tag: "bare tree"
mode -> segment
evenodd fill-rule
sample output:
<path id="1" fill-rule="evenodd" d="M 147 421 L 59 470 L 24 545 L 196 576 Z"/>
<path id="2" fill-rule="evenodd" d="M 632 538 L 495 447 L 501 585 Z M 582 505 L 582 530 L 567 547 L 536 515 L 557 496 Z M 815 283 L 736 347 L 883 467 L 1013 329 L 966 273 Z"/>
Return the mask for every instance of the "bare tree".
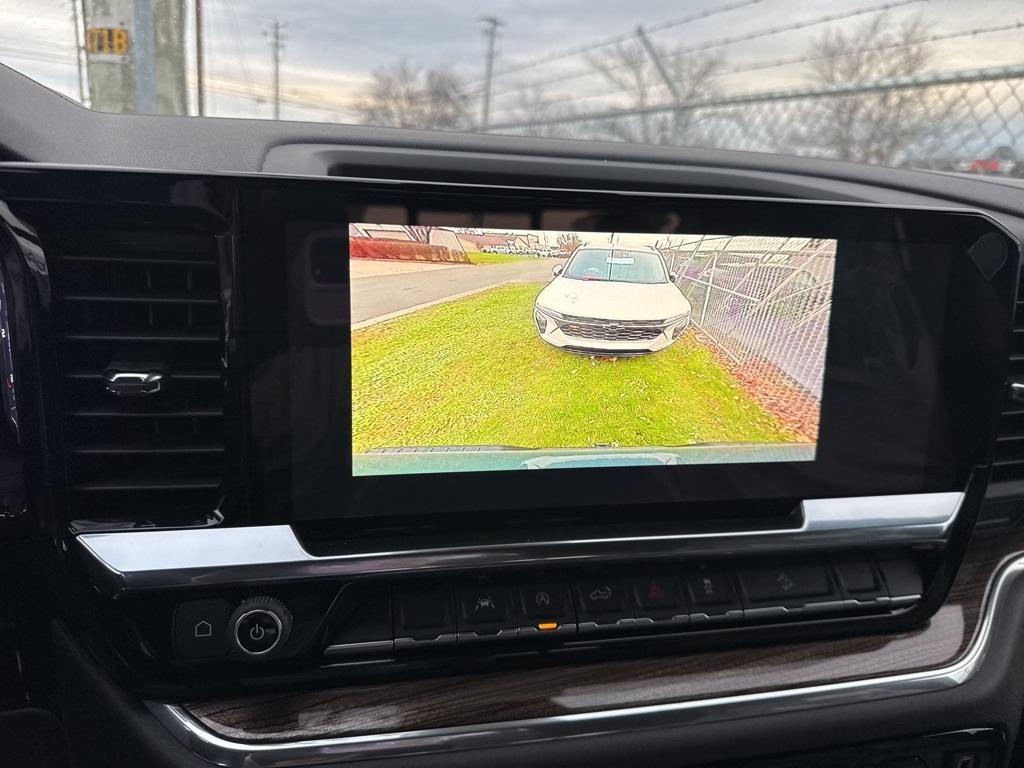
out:
<path id="1" fill-rule="evenodd" d="M 571 106 L 550 97 L 543 86 L 534 84 L 520 92 L 510 116 L 511 122 L 521 122 L 529 124 L 521 131 L 522 135 L 537 137 L 578 138 L 587 138 L 588 136 L 580 132 L 579 126 L 571 122 L 560 124 L 555 121 L 572 117 L 575 111 Z M 551 121 L 541 125 L 531 124 L 538 120 Z"/>
<path id="2" fill-rule="evenodd" d="M 567 254 L 574 252 L 583 242 L 576 233 L 562 233 L 557 237 L 556 242 L 560 251 Z"/>
<path id="3" fill-rule="evenodd" d="M 587 57 L 587 65 L 604 80 L 603 86 L 583 107 L 573 95 L 549 91 L 544 86 L 535 84 L 520 93 L 512 121 L 525 123 L 524 135 L 552 137 L 598 139 L 664 144 L 705 143 L 698 135 L 700 123 L 712 115 L 690 108 L 692 104 L 714 97 L 719 92 L 713 80 L 720 67 L 721 58 L 687 54 L 679 49 L 653 46 L 679 98 L 674 97 L 657 65 L 638 41 L 617 44 Z M 581 113 L 620 109 L 624 112 L 662 106 L 666 108 L 649 114 L 625 114 L 620 117 L 579 120 Z"/>
<path id="4" fill-rule="evenodd" d="M 618 43 L 601 53 L 588 55 L 588 63 L 611 86 L 609 95 L 620 94 L 625 108 L 641 110 L 657 105 L 671 105 L 674 109 L 626 116 L 602 123 L 609 138 L 634 142 L 668 144 L 694 142 L 701 115 L 691 105 L 714 97 L 719 94 L 714 79 L 721 65 L 721 57 L 692 54 L 664 46 L 651 45 L 678 97 L 674 97 L 651 54 L 638 42 Z"/>
<path id="5" fill-rule="evenodd" d="M 908 87 L 888 87 L 862 93 L 817 97 L 803 107 L 787 131 L 783 132 L 780 149 L 799 154 L 818 154 L 861 163 L 892 164 L 943 121 L 943 117 L 929 101 L 927 89 Z M 853 31 L 829 30 L 812 42 L 809 50 L 811 82 L 816 85 L 837 87 L 914 77 L 925 70 L 931 57 L 928 49 L 920 42 L 927 34 L 927 28 L 919 16 L 897 27 L 889 14 L 882 14 Z"/>
<path id="6" fill-rule="evenodd" d="M 415 242 L 428 243 L 430 234 L 431 227 L 418 225 L 407 225 L 406 229 L 410 236 Z"/>
<path id="7" fill-rule="evenodd" d="M 455 129 L 467 125 L 467 101 L 463 81 L 449 68 L 422 69 L 403 58 L 390 66 L 373 71 L 371 84 L 366 95 L 357 107 L 362 122 L 372 125 L 425 129 Z"/>

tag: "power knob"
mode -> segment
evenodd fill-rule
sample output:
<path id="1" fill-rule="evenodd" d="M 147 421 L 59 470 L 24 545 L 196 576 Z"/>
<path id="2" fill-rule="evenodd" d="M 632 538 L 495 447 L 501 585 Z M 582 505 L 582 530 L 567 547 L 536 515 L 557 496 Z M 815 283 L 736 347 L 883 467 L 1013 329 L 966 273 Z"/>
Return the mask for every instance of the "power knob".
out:
<path id="1" fill-rule="evenodd" d="M 285 645 L 291 632 L 292 624 L 292 616 L 286 605 L 278 599 L 268 596 L 259 596 L 245 599 L 235 610 L 229 622 L 229 636 L 234 646 L 246 656 L 254 658 L 267 658 Z"/>

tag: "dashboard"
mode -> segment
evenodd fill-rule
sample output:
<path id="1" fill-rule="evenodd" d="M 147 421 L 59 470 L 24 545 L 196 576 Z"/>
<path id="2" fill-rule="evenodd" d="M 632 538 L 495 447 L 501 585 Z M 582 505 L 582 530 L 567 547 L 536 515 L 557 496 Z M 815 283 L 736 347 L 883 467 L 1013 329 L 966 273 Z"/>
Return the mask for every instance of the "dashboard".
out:
<path id="1" fill-rule="evenodd" d="M 1024 691 L 1013 685 L 1023 604 L 1024 536 L 1018 522 L 1024 477 L 1019 212 L 928 191 L 794 194 L 811 176 L 763 189 L 719 181 L 670 187 L 613 162 L 600 173 L 573 160 L 529 174 L 530 159 L 473 158 L 480 169 L 520 167 L 485 182 L 455 155 L 287 144 L 266 153 L 263 174 L 0 163 L 0 341 L 6 418 L 1 423 L 12 541 L 46 542 L 47 650 L 71 743 L 89 745 L 83 764 L 278 766 L 358 764 L 622 764 L 640 751 L 661 765 L 1014 765 Z M 104 721 L 118 722 L 125 742 L 99 744 Z"/>

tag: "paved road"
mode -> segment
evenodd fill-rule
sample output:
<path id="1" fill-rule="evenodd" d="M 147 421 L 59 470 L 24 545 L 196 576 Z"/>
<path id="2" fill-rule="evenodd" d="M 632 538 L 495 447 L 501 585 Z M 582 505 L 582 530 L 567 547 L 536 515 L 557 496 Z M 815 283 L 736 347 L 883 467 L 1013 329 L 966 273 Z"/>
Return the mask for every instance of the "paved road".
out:
<path id="1" fill-rule="evenodd" d="M 424 272 L 366 277 L 352 280 L 352 323 L 359 323 L 425 304 L 442 301 L 447 298 L 508 282 L 548 282 L 552 277 L 552 267 L 563 261 L 556 259 L 538 259 L 529 261 L 494 265 L 469 265 Z"/>

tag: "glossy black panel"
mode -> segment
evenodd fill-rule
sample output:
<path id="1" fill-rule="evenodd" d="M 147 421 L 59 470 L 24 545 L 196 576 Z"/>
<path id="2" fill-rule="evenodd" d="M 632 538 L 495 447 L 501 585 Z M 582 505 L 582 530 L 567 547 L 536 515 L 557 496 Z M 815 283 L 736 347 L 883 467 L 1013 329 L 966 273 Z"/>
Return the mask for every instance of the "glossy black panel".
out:
<path id="1" fill-rule="evenodd" d="M 984 461 L 1003 382 L 1017 269 L 1015 246 L 992 221 L 973 214 L 755 200 L 404 184 L 382 185 L 339 181 L 333 188 L 256 188 L 242 193 L 241 247 L 246 256 L 245 284 L 254 479 L 269 511 L 292 508 L 287 520 L 329 520 L 378 517 L 408 526 L 411 514 L 445 514 L 451 526 L 490 532 L 529 509 L 534 525 L 574 516 L 574 522 L 621 519 L 628 505 L 630 521 L 667 521 L 720 516 L 725 510 L 751 518 L 768 511 L 765 501 L 819 497 L 963 489 L 970 468 Z M 817 460 L 813 462 L 585 469 L 562 472 L 494 472 L 352 478 L 347 249 L 348 222 L 487 226 L 514 220 L 517 227 L 662 233 L 700 232 L 829 238 L 839 240 Z M 327 302 L 302 290 L 305 260 L 323 257 L 324 243 L 333 244 L 336 273 Z M 984 235 L 1005 258 L 967 253 Z M 345 533 L 387 530 L 377 521 L 343 526 Z M 481 525 L 478 510 L 497 512 Z"/>
<path id="2" fill-rule="evenodd" d="M 186 213 L 222 233 L 218 257 L 224 310 L 226 502 L 227 521 L 351 520 L 343 533 L 389 537 L 412 521 L 486 535 L 507 524 L 529 527 L 616 522 L 639 531 L 642 522 L 677 525 L 683 520 L 773 517 L 778 526 L 800 498 L 964 489 L 970 468 L 985 464 L 1005 373 L 1018 260 L 1017 247 L 994 222 L 978 214 L 782 201 L 349 181 L 22 169 L 0 175 L 0 196 L 22 220 L 39 207 L 125 205 Z M 351 478 L 348 286 L 344 252 L 347 222 L 390 217 L 409 223 L 468 221 L 479 225 L 513 216 L 535 227 L 668 233 L 703 231 L 836 238 L 839 242 L 818 460 L 785 464 L 674 467 Z M 339 243 L 335 291 L 314 308 L 294 291 L 303 248 L 314 240 Z M 49 456 L 46 487 L 59 487 L 64 468 L 59 451 L 37 451 L 32 456 Z M 29 291 L 37 302 L 39 329 L 49 321 L 46 287 Z M 988 258 L 993 237 L 1006 251 L 1006 259 Z M 14 341 L 20 343 L 18 318 L 26 309 L 14 305 Z M 987 245 L 967 255 L 976 242 L 987 235 Z M 64 438 L 58 431 L 50 435 L 52 449 Z"/>

